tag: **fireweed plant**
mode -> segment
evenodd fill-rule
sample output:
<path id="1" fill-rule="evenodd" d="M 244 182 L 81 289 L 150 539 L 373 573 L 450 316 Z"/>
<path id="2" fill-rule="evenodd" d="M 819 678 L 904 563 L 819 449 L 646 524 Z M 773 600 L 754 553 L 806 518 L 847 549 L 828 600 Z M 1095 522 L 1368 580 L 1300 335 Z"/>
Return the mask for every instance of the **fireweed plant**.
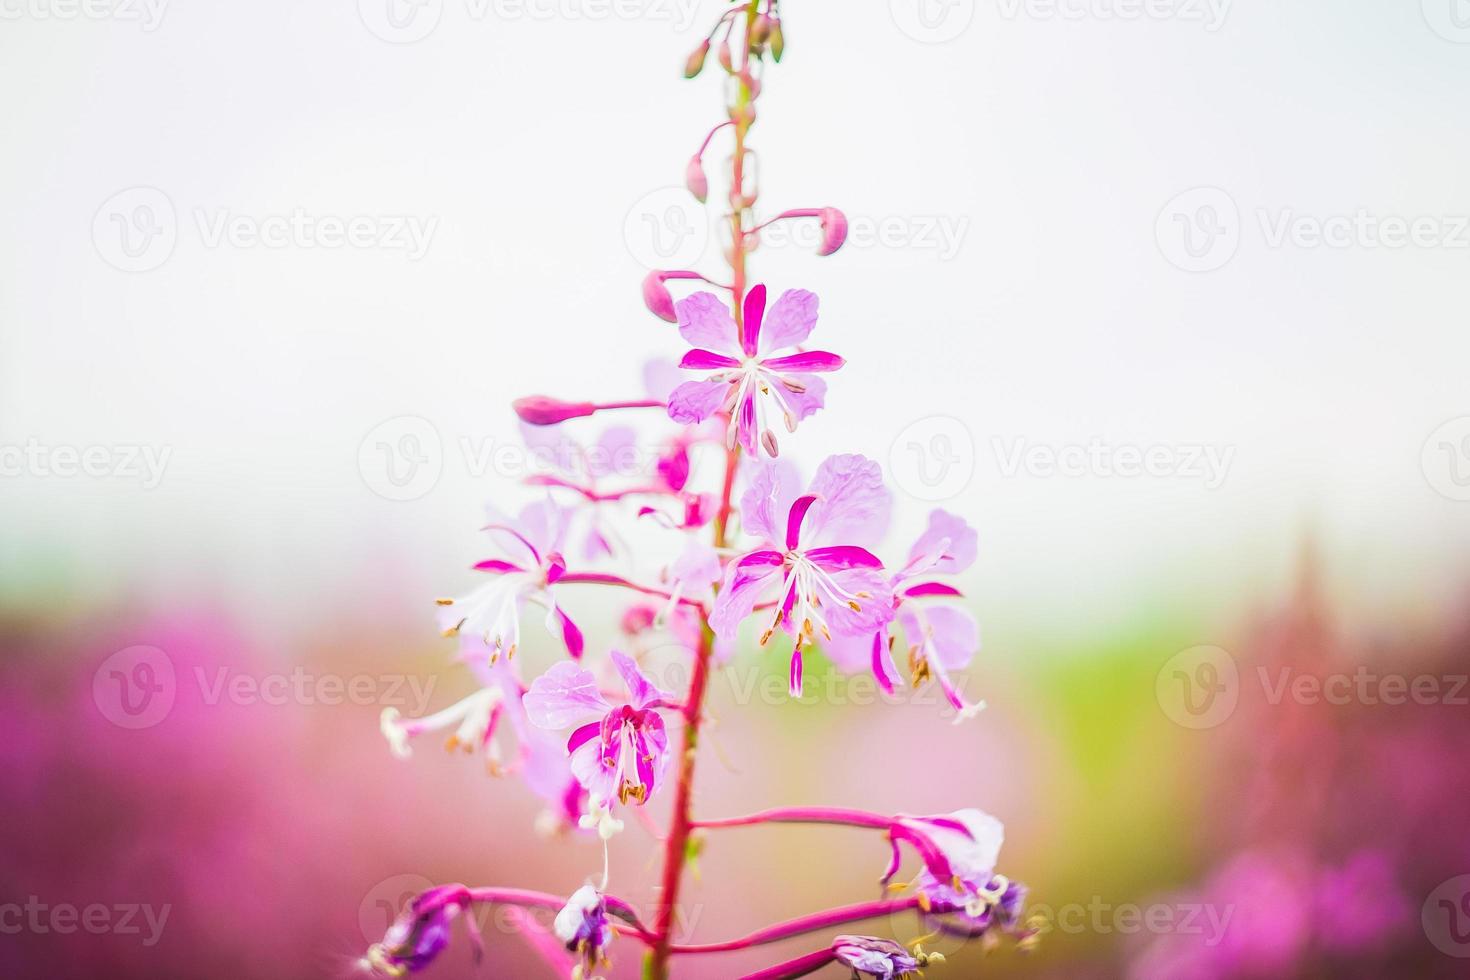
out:
<path id="1" fill-rule="evenodd" d="M 667 979 L 676 963 L 813 934 L 824 944 L 805 955 L 746 975 L 748 980 L 803 976 L 835 963 L 857 977 L 911 977 L 944 958 L 921 947 L 937 933 L 994 942 L 1002 933 L 1028 945 L 1035 931 L 1021 923 L 1025 888 L 995 872 L 1003 833 L 1000 821 L 974 808 L 936 816 L 890 815 L 824 806 L 785 807 L 733 818 L 697 820 L 690 807 L 709 676 L 734 650 L 737 630 L 750 619 L 762 647 L 782 650 L 793 696 L 802 694 L 804 650 L 818 646 L 844 671 L 870 670 L 887 693 L 903 684 L 893 655 L 904 651 L 912 685 L 936 682 L 962 722 L 983 706 L 966 703 L 950 679 L 978 649 L 978 630 L 948 580 L 976 560 L 976 534 L 962 519 L 937 509 L 901 565 L 890 569 L 871 549 L 887 523 L 891 499 L 877 464 L 859 455 L 830 455 L 806 484 L 779 454 L 782 441 L 827 400 L 825 377 L 844 366 L 840 355 L 808 346 L 818 321 L 818 296 L 800 288 L 775 291 L 749 281 L 747 259 L 763 227 L 777 221 L 816 220 L 824 256 L 844 243 L 848 221 L 835 207 L 791 209 L 758 224 L 750 137 L 765 63 L 780 60 L 785 46 L 777 0 L 758 0 L 729 8 L 685 65 L 686 78 L 700 74 L 712 47 L 725 78 L 727 119 L 713 128 L 686 168 L 687 188 L 702 203 L 709 190 L 702 158 L 717 135 L 734 141 L 728 165 L 727 284 L 688 270 L 653 271 L 642 284 L 649 311 L 676 325 L 686 348 L 672 381 L 656 368 L 647 372 L 649 396 L 605 404 L 530 396 L 514 403 L 531 445 L 556 446 L 549 469 L 529 480 L 545 496 L 514 516 L 493 512 L 485 529 L 493 551 L 474 567 L 482 583 L 461 598 L 439 600 L 440 624 L 484 686 L 457 705 L 415 720 L 386 709 L 381 726 L 395 755 L 409 756 L 411 740 L 426 732 L 447 732 L 448 747 L 484 754 L 491 772 L 518 774 L 547 804 L 542 830 L 601 837 L 602 872 L 565 896 L 504 887 L 438 886 L 414 898 L 361 962 L 368 971 L 395 977 L 424 968 L 447 947 L 459 919 L 478 960 L 481 948 L 473 907 L 501 904 L 547 961 L 585 980 L 607 965 L 617 940 L 643 945 L 645 978 Z M 696 945 L 675 942 L 675 912 L 685 871 L 711 831 L 769 823 L 842 825 L 872 830 L 891 847 L 878 899 L 820 911 L 730 940 Z M 661 832 L 663 871 L 651 923 L 609 890 L 607 848 L 630 814 L 660 795 L 672 797 L 670 826 Z M 662 411 L 678 427 L 630 484 L 609 461 L 636 445 L 633 429 L 615 426 L 588 450 L 560 436 L 560 423 L 598 413 Z M 632 601 L 621 619 L 627 652 L 590 647 L 566 606 L 574 588 L 591 584 L 628 592 Z M 637 519 L 681 540 L 678 555 L 652 582 L 606 569 L 630 558 L 610 519 L 635 507 Z M 515 658 L 525 613 L 537 606 L 568 656 L 526 683 Z M 662 691 L 638 655 L 655 633 L 668 634 L 690 659 L 687 690 Z M 914 911 L 927 934 L 906 946 L 885 938 L 841 934 L 842 926 Z M 723 463 L 718 490 L 693 487 L 690 453 L 708 445 Z M 670 283 L 693 279 L 715 288 L 674 301 Z M 907 846 L 921 867 L 911 882 L 895 882 Z M 528 911 L 553 916 L 549 933 Z"/>

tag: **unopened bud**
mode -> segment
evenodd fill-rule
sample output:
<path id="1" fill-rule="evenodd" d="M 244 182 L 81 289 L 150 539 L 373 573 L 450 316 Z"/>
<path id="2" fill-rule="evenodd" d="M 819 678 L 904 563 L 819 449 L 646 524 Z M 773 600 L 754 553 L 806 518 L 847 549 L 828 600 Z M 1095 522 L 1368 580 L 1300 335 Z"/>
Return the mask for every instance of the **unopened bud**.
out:
<path id="1" fill-rule="evenodd" d="M 513 409 L 523 422 L 533 425 L 542 426 L 556 424 L 572 418 L 589 416 L 595 413 L 597 409 L 596 405 L 589 402 L 574 403 L 538 395 L 517 399 L 512 404 Z"/>
<path id="2" fill-rule="evenodd" d="M 657 316 L 669 322 L 677 322 L 672 296 L 664 282 L 664 274 L 656 269 L 645 276 L 642 285 L 643 299 L 647 308 Z"/>
<path id="3" fill-rule="evenodd" d="M 751 26 L 751 41 L 756 47 L 766 44 L 771 34 L 772 20 L 767 14 L 762 13 L 757 15 Z"/>
<path id="4" fill-rule="evenodd" d="M 686 185 L 692 195 L 701 203 L 705 203 L 708 192 L 708 181 L 702 165 L 701 158 L 697 155 L 691 158 L 686 169 Z"/>
<path id="5" fill-rule="evenodd" d="M 723 68 L 728 72 L 733 70 L 733 60 L 730 46 L 727 39 L 722 41 L 717 51 L 718 59 Z"/>
<path id="6" fill-rule="evenodd" d="M 784 51 L 784 37 L 779 18 L 772 18 L 769 41 L 769 47 L 774 60 L 779 63 Z"/>
<path id="7" fill-rule="evenodd" d="M 821 246 L 818 251 L 819 255 L 825 256 L 833 254 L 844 244 L 848 231 L 848 223 L 844 213 L 835 208 L 827 207 L 820 210 L 820 224 L 823 234 Z"/>
<path id="8" fill-rule="evenodd" d="M 689 79 L 694 78 L 702 71 L 710 45 L 709 39 L 705 39 L 688 57 L 684 70 L 684 78 Z"/>

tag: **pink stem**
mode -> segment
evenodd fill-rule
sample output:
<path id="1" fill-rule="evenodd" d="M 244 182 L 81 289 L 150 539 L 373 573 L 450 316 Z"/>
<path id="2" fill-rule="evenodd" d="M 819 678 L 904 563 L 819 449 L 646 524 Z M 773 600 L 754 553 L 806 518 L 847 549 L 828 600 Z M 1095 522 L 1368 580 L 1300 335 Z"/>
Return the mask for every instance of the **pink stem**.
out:
<path id="1" fill-rule="evenodd" d="M 804 217 L 820 217 L 822 213 L 820 209 L 792 209 L 781 213 L 765 221 L 748 230 L 746 234 L 752 234 L 780 220 Z"/>
<path id="2" fill-rule="evenodd" d="M 596 404 L 595 408 L 600 411 L 605 410 L 635 408 L 666 408 L 665 401 L 654 399 L 645 400 L 634 400 Z"/>
<path id="3" fill-rule="evenodd" d="M 556 582 L 557 585 L 566 584 L 600 584 L 617 586 L 666 599 L 673 599 L 673 594 L 666 591 L 632 582 L 619 576 L 607 573 L 583 572 L 563 574 Z M 702 604 L 696 599 L 680 597 L 678 601 L 683 604 L 702 609 Z"/>
<path id="4" fill-rule="evenodd" d="M 887 830 L 892 828 L 895 823 L 894 818 L 855 809 L 816 806 L 776 808 L 744 816 L 710 820 L 696 821 L 695 826 L 703 828 L 726 828 L 756 825 L 766 823 L 813 823 L 838 824 Z"/>
<path id="5" fill-rule="evenodd" d="M 742 976 L 739 980 L 791 980 L 808 975 L 835 960 L 835 953 L 830 948 L 816 951 L 776 965 Z"/>
<path id="6" fill-rule="evenodd" d="M 920 898 L 915 895 L 897 899 L 878 900 L 830 909 L 766 927 L 741 938 L 718 943 L 691 945 L 673 945 L 670 951 L 676 954 L 690 954 L 728 952 L 776 942 L 802 934 L 827 929 L 839 925 L 908 911 L 918 907 Z"/>

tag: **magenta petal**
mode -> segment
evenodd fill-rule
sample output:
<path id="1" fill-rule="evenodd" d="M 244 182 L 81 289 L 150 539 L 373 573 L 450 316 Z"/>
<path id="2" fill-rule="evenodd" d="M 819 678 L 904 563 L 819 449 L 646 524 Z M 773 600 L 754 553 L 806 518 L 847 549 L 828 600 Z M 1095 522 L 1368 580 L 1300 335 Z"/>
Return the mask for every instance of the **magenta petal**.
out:
<path id="1" fill-rule="evenodd" d="M 566 572 L 566 566 L 564 558 L 559 554 L 553 554 L 548 556 L 546 575 L 548 585 L 554 584 L 562 578 Z"/>
<path id="2" fill-rule="evenodd" d="M 825 570 L 832 571 L 858 567 L 869 568 L 882 568 L 881 560 L 866 549 L 855 545 L 844 545 L 818 548 L 806 551 L 805 555 L 819 567 Z"/>
<path id="3" fill-rule="evenodd" d="M 815 495 L 808 494 L 798 498 L 792 505 L 788 513 L 785 541 L 788 551 L 798 548 L 801 524 L 810 508 L 818 500 Z"/>
<path id="4" fill-rule="evenodd" d="M 789 680 L 789 692 L 793 698 L 801 698 L 803 688 L 803 658 L 801 649 L 799 645 L 793 651 L 790 665 Z"/>
<path id="5" fill-rule="evenodd" d="M 757 284 L 746 294 L 743 310 L 743 330 L 741 339 L 742 349 L 747 356 L 754 357 L 758 351 L 762 320 L 764 314 L 766 297 L 766 287 L 762 284 Z"/>
<path id="6" fill-rule="evenodd" d="M 521 567 L 511 562 L 497 559 L 490 559 L 476 563 L 473 567 L 476 570 L 499 573 L 514 572 L 525 571 Z"/>
<path id="7" fill-rule="evenodd" d="M 738 409 L 738 423 L 737 434 L 740 445 L 753 456 L 758 453 L 758 442 L 759 434 L 756 430 L 756 413 L 754 395 L 748 395 Z"/>
<path id="8" fill-rule="evenodd" d="M 668 405 L 668 415 L 674 421 L 683 424 L 692 424 L 703 421 L 719 411 L 731 387 L 724 381 L 691 381 L 680 385 L 671 393 Z"/>
<path id="9" fill-rule="evenodd" d="M 741 570 L 752 569 L 762 566 L 780 565 L 784 560 L 782 553 L 772 550 L 762 550 L 749 553 L 737 561 L 736 567 Z"/>
<path id="10" fill-rule="evenodd" d="M 891 655 L 884 640 L 885 632 L 881 631 L 873 635 L 871 660 L 873 673 L 880 687 L 886 693 L 891 695 L 894 691 L 898 680 L 896 668 L 892 661 Z"/>
<path id="11" fill-rule="evenodd" d="M 912 597 L 933 596 L 962 597 L 962 593 L 954 587 L 947 584 L 934 582 L 918 584 L 903 590 L 903 595 Z"/>
<path id="12" fill-rule="evenodd" d="M 719 369 L 738 368 L 740 364 L 739 360 L 703 349 L 692 349 L 683 356 L 678 366 L 683 369 Z"/>
<path id="13" fill-rule="evenodd" d="M 601 729 L 601 721 L 593 721 L 575 729 L 569 738 L 565 749 L 569 755 L 593 738 L 597 737 Z"/>
<path id="14" fill-rule="evenodd" d="M 582 633 L 572 620 L 558 607 L 555 612 L 561 628 L 564 642 L 569 654 L 575 659 L 580 659 L 584 651 L 584 638 Z"/>
<path id="15" fill-rule="evenodd" d="M 846 360 L 835 354 L 823 351 L 807 351 L 791 355 L 765 360 L 761 364 L 766 368 L 780 372 L 834 372 L 844 366 Z"/>

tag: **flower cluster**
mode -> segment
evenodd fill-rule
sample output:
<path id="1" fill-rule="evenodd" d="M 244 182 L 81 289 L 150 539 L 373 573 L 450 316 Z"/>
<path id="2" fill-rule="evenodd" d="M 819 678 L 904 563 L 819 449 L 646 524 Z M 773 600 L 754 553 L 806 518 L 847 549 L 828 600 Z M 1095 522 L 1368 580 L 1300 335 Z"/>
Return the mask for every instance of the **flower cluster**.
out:
<path id="1" fill-rule="evenodd" d="M 484 686 L 457 704 L 416 720 L 385 710 L 380 724 L 394 754 L 406 758 L 417 735 L 444 730 L 449 748 L 482 754 L 491 773 L 519 775 L 546 804 L 542 829 L 602 841 L 603 874 L 564 897 L 518 890 L 445 885 L 417 897 L 364 962 L 384 975 L 418 970 L 445 949 L 454 923 L 473 903 L 500 903 L 555 911 L 552 933 L 580 978 L 605 965 L 615 936 L 629 935 L 647 947 L 645 976 L 666 978 L 676 957 L 740 949 L 904 910 L 953 935 L 1020 934 L 1024 889 L 995 872 L 1002 834 L 999 821 L 975 809 L 942 816 L 899 816 L 817 807 L 767 811 L 747 818 L 699 820 L 690 812 L 695 753 L 709 678 L 749 638 L 765 649 L 777 638 L 792 694 L 801 696 L 807 656 L 818 649 L 841 671 L 871 671 L 887 693 L 906 683 L 894 659 L 903 650 L 912 686 L 935 682 L 963 721 L 983 706 L 965 701 L 956 680 L 979 648 L 978 630 L 953 583 L 977 558 L 977 533 L 956 515 L 936 509 L 900 564 L 880 557 L 894 501 L 877 463 L 857 453 L 829 455 L 805 481 L 782 447 L 828 399 L 828 379 L 846 364 L 840 355 L 807 346 L 818 323 L 819 297 L 800 287 L 774 293 L 748 280 L 747 257 L 764 227 L 777 220 L 819 220 L 824 256 L 843 245 L 847 221 L 834 207 L 784 209 L 762 225 L 752 220 L 759 199 L 747 147 L 764 63 L 781 59 L 786 44 L 777 0 L 732 4 L 685 67 L 690 77 L 700 74 L 712 49 L 729 82 L 728 119 L 712 129 L 685 170 L 689 189 L 702 202 L 710 193 L 702 155 L 726 129 L 734 143 L 727 178 L 729 283 L 688 270 L 655 270 L 642 284 L 648 310 L 675 324 L 686 348 L 678 361 L 647 364 L 641 394 L 611 401 L 530 396 L 513 402 L 528 446 L 544 463 L 526 481 L 536 498 L 514 515 L 491 509 L 483 528 L 488 549 L 470 571 L 481 581 L 459 598 L 439 600 L 439 627 Z M 893 849 L 876 901 L 812 914 L 731 942 L 686 947 L 673 942 L 673 913 L 688 860 L 713 828 L 762 823 L 853 825 L 883 833 Z M 659 797 L 669 802 L 656 920 L 645 925 L 609 888 L 607 852 L 627 817 Z M 880 938 L 838 934 L 823 950 L 752 976 L 794 976 L 828 962 L 874 977 L 908 977 L 944 958 Z M 618 648 L 589 639 L 578 623 L 578 594 L 592 587 L 626 597 Z M 557 653 L 548 665 L 521 629 L 524 613 L 539 610 Z M 654 650 L 678 649 L 687 685 L 664 691 Z M 645 426 L 615 425 L 588 441 L 576 426 L 611 412 L 643 419 Z M 907 847 L 920 861 L 912 882 L 894 885 Z M 691 279 L 712 287 L 676 299 L 670 288 Z"/>

